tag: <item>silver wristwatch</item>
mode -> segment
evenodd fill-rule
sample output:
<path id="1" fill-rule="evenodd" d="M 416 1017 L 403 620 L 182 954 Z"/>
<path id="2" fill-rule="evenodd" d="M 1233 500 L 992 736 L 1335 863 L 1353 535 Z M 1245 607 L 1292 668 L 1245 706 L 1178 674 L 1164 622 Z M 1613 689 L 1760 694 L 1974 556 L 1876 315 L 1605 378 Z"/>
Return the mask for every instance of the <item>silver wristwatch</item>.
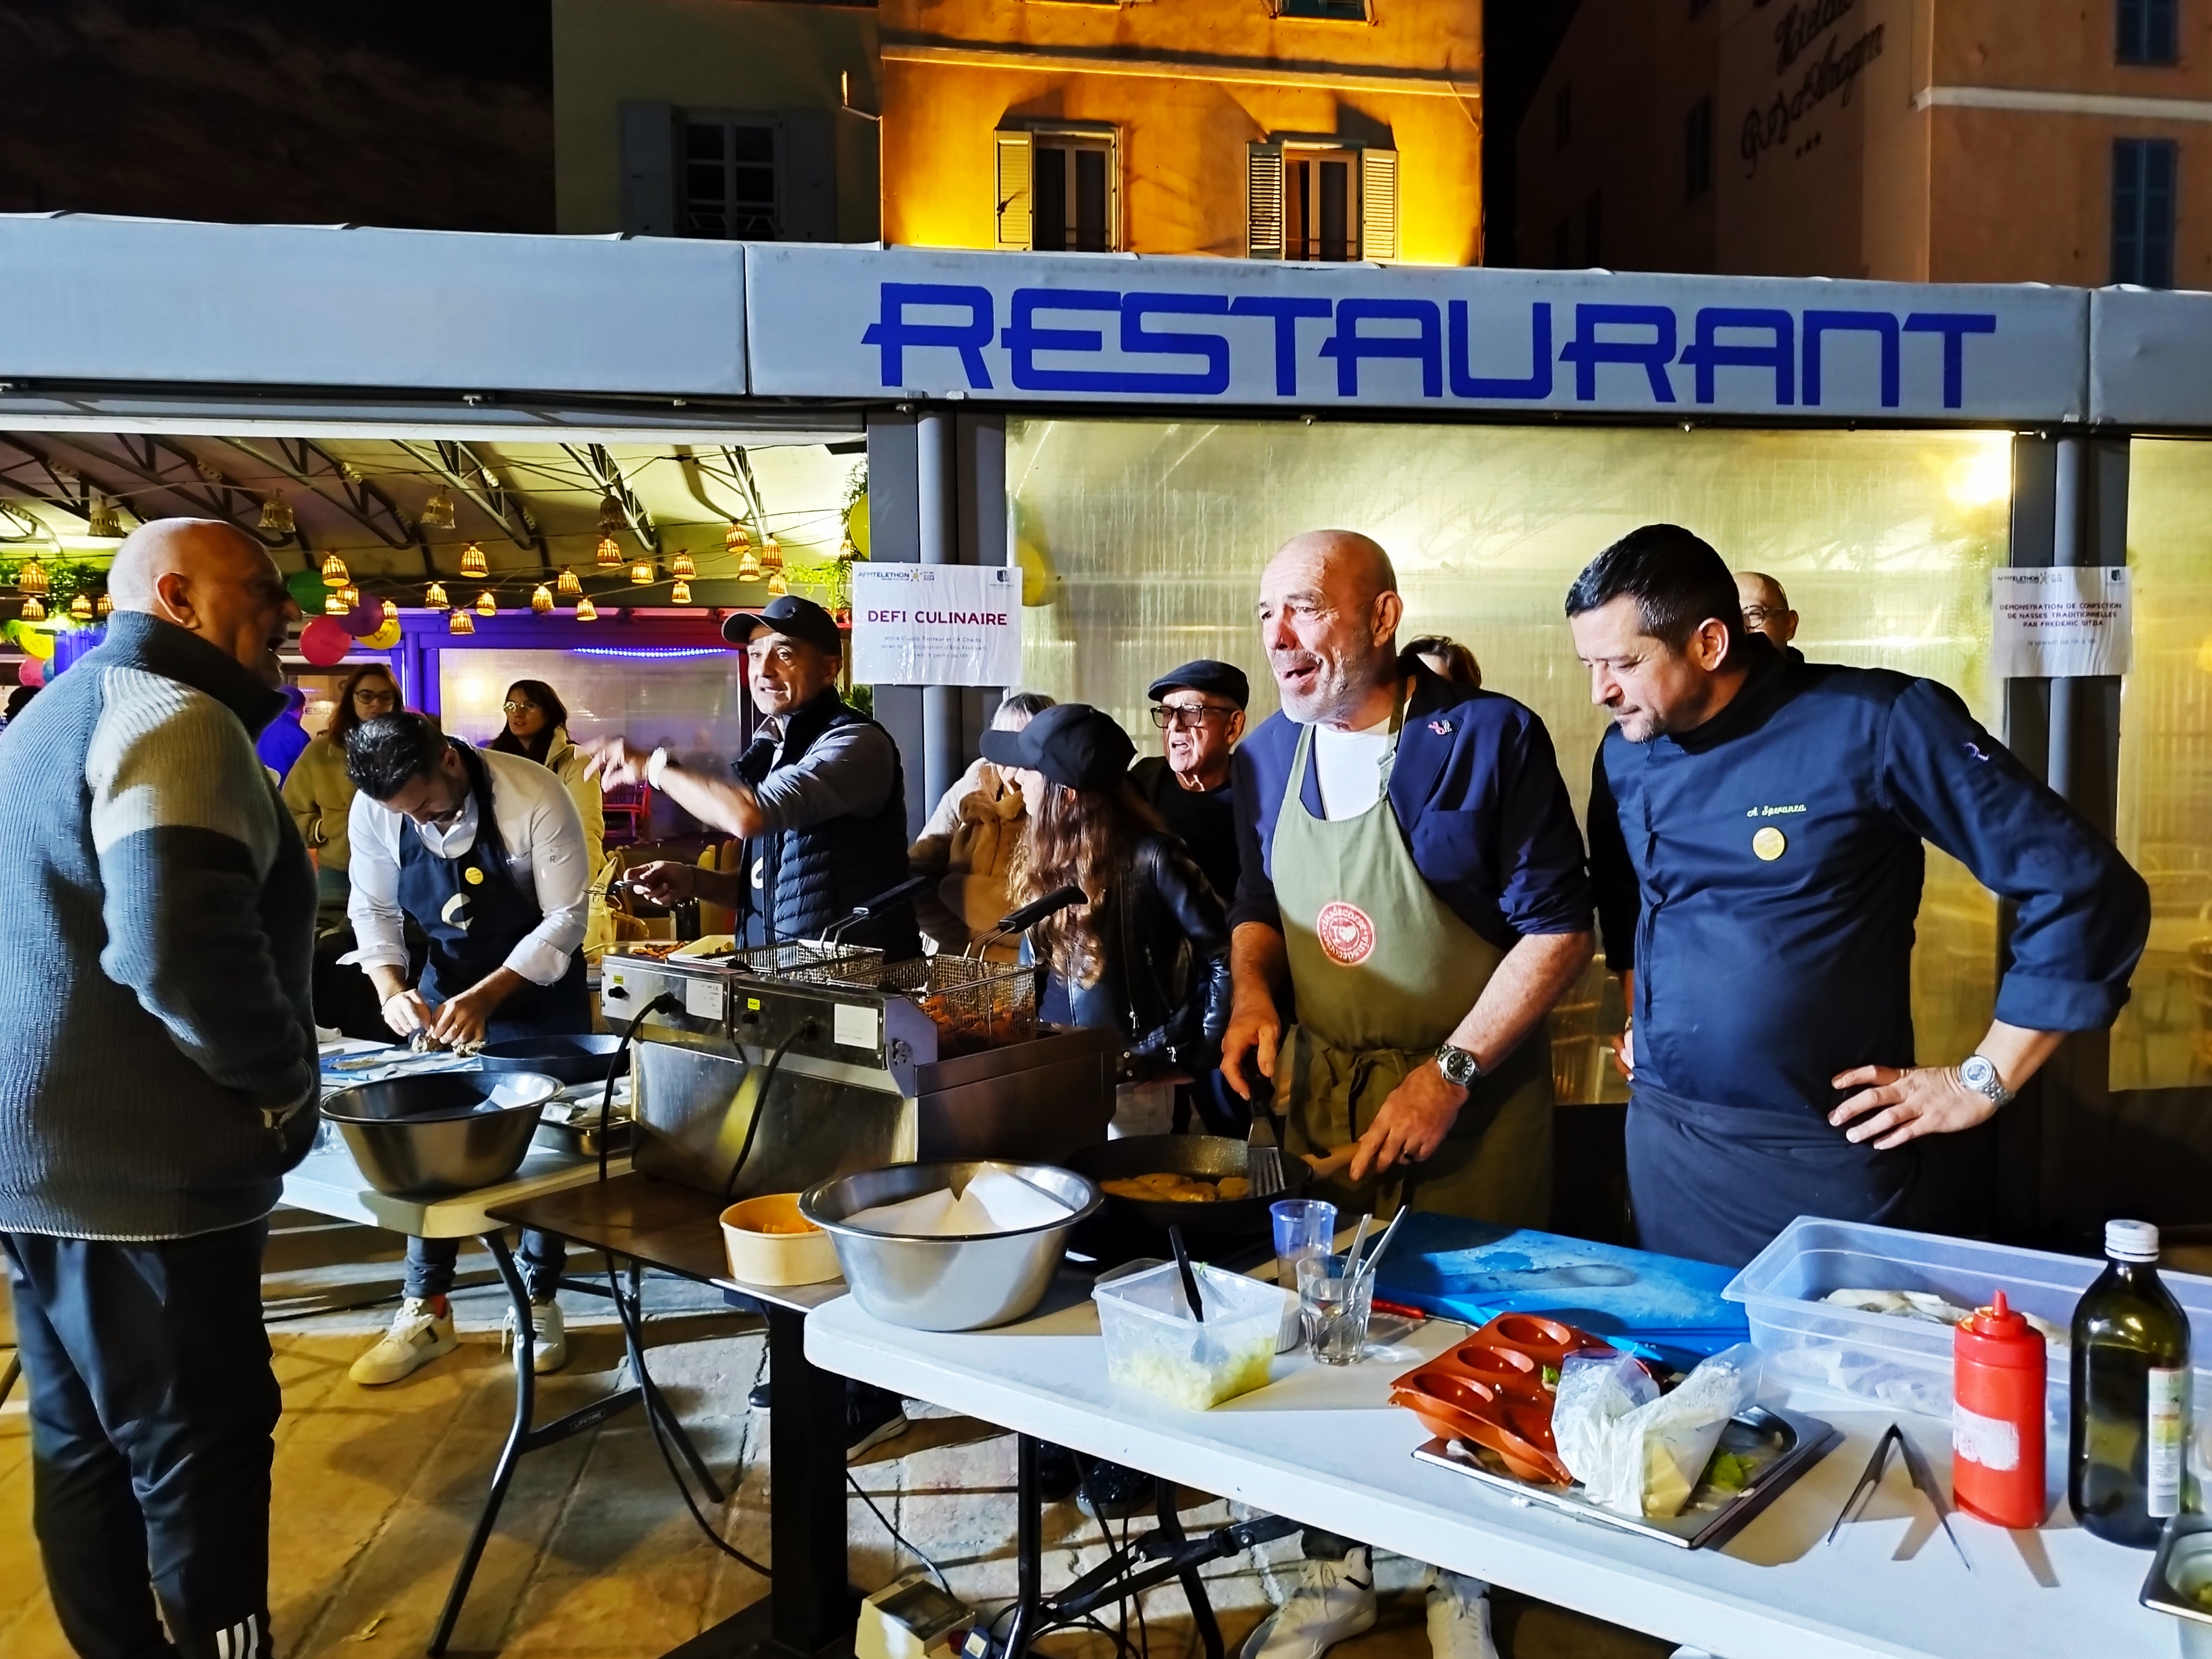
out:
<path id="1" fill-rule="evenodd" d="M 1448 1043 L 1438 1047 L 1435 1058 L 1439 1070 L 1447 1081 L 1461 1088 L 1468 1088 L 1484 1073 L 1477 1056 L 1469 1051 Z"/>
<path id="2" fill-rule="evenodd" d="M 1968 1057 L 1958 1068 L 1960 1081 L 1969 1089 L 1984 1097 L 2001 1108 L 2011 1103 L 2015 1097 L 2014 1092 L 2006 1088 L 1993 1062 L 1978 1053 Z"/>

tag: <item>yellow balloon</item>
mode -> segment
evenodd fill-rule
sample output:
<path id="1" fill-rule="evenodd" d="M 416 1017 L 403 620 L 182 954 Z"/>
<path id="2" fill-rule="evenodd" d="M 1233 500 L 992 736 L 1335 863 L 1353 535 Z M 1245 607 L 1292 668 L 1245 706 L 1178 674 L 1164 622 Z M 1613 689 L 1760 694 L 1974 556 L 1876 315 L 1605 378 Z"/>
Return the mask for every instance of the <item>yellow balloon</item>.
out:
<path id="1" fill-rule="evenodd" d="M 845 528 L 857 554 L 861 558 L 869 558 L 871 537 L 867 493 L 865 489 L 847 511 L 845 516 Z"/>
<path id="2" fill-rule="evenodd" d="M 360 644 L 368 648 L 378 650 L 390 649 L 399 643 L 403 631 L 399 622 L 396 619 L 384 621 L 373 633 L 361 638 Z"/>
<path id="3" fill-rule="evenodd" d="M 44 660 L 51 660 L 55 654 L 56 644 L 55 637 L 52 632 L 26 627 L 21 630 L 18 636 L 18 641 L 27 653 Z"/>

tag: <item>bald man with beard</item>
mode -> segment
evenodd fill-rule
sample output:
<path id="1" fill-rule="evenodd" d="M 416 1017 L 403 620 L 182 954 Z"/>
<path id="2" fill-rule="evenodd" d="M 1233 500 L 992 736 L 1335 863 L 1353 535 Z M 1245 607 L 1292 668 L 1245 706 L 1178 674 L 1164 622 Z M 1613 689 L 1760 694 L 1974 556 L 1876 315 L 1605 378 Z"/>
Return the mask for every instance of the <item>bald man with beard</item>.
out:
<path id="1" fill-rule="evenodd" d="M 281 1403 L 259 1305 L 262 1251 L 283 1176 L 313 1144 L 318 1060 L 309 992 L 316 879 L 298 831 L 255 751 L 255 736 L 283 708 L 277 652 L 299 613 L 266 550 L 227 523 L 170 519 L 141 527 L 117 551 L 108 588 L 117 607 L 104 639 L 19 715 L 0 751 L 0 834 L 20 890 L 0 913 L 0 1237 L 29 1391 L 33 1516 L 52 1601 L 66 1638 L 88 1659 L 270 1655 L 266 1580 L 272 1433 Z"/>
<path id="2" fill-rule="evenodd" d="M 1401 663 L 1395 635 L 1404 610 L 1388 554 L 1364 535 L 1324 530 L 1293 538 L 1270 560 L 1261 581 L 1257 616 L 1283 706 L 1236 752 L 1234 781 L 1240 842 L 1240 882 L 1231 913 L 1234 1002 L 1221 1060 L 1224 1078 L 1246 1097 L 1269 1084 L 1287 1146 L 1330 1171 L 1314 1190 L 1347 1214 L 1391 1214 L 1401 1204 L 1509 1226 L 1543 1226 L 1550 1204 L 1552 1081 L 1543 1017 L 1591 958 L 1593 902 L 1581 838 L 1545 726 L 1529 709 L 1499 693 L 1449 684 L 1421 662 Z M 1370 1553 L 1365 1546 L 1309 1530 L 1301 1583 L 1246 1644 L 1243 1659 L 1308 1659 L 1375 1621 Z M 1436 1659 L 1494 1659 L 1485 1585 L 1441 1573 L 1430 1594 L 1430 1633 Z"/>

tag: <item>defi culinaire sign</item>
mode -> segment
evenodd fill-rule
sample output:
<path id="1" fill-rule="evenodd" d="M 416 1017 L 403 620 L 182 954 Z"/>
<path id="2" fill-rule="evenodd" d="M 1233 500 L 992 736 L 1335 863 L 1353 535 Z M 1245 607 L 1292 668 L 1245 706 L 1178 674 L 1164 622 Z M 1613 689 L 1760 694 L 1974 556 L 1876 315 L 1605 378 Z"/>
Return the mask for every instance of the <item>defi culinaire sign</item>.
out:
<path id="1" fill-rule="evenodd" d="M 756 395 L 917 398 L 1326 409 L 1549 410 L 1780 419 L 2063 420 L 2084 415 L 2089 296 L 2079 291 L 2028 286 L 1942 285 L 1088 256 L 752 244 L 747 251 L 748 379 Z"/>

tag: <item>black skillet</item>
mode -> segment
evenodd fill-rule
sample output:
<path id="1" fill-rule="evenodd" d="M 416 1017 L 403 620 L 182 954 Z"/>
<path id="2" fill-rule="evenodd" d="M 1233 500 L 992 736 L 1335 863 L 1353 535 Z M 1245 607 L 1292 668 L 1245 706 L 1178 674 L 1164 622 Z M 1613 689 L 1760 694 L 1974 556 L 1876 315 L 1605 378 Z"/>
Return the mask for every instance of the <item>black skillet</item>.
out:
<path id="1" fill-rule="evenodd" d="M 1207 1202 L 1136 1200 L 1106 1192 L 1101 1214 L 1113 1222 L 1133 1224 L 1164 1234 L 1170 1226 L 1179 1226 L 1188 1238 L 1216 1249 L 1230 1243 L 1271 1242 L 1270 1206 L 1278 1201 L 1301 1197 L 1312 1179 L 1310 1169 L 1299 1158 L 1285 1157 L 1285 1188 L 1271 1194 Z M 1153 1173 L 1173 1173 L 1212 1181 L 1248 1175 L 1249 1147 L 1243 1140 L 1204 1135 L 1157 1135 L 1125 1138 L 1085 1147 L 1064 1161 L 1066 1166 L 1098 1184 Z"/>

